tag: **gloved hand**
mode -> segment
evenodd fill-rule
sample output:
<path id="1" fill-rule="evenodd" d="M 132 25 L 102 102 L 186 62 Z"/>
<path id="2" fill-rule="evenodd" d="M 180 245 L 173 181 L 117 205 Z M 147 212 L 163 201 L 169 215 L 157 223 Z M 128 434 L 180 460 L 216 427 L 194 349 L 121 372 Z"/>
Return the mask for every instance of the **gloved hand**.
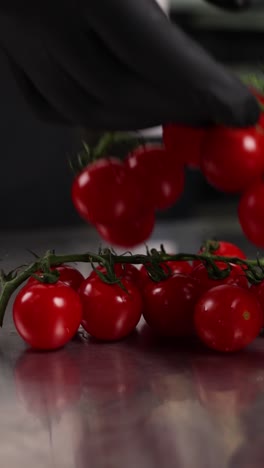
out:
<path id="1" fill-rule="evenodd" d="M 259 108 L 255 99 L 241 82 L 175 26 L 169 20 L 154 0 L 68 0 L 46 1 L 43 6 L 30 0 L 22 5 L 20 0 L 9 0 L 0 5 L 0 44 L 5 51 L 18 81 L 28 101 L 39 116 L 46 120 L 71 125 L 80 125 L 99 130 L 131 130 L 149 127 L 171 122 L 197 126 L 217 123 L 233 126 L 248 126 L 256 123 L 259 116 Z"/>
<path id="2" fill-rule="evenodd" d="M 219 7 L 222 8 L 230 10 L 239 10 L 244 9 L 250 7 L 253 0 L 206 0 L 207 2 Z"/>
<path id="3" fill-rule="evenodd" d="M 230 10 L 243 10 L 249 8 L 263 8 L 264 6 L 264 0 L 206 0 L 207 2 L 219 7 L 222 8 Z"/>

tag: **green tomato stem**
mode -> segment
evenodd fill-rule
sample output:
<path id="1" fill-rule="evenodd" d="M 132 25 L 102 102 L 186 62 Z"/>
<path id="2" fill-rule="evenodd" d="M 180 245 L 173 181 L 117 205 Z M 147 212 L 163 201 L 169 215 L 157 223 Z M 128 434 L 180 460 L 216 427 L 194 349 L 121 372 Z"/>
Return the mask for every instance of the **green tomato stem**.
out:
<path id="1" fill-rule="evenodd" d="M 155 251 L 155 255 L 149 251 L 147 255 L 139 254 L 127 256 L 114 254 L 108 250 L 107 253 L 97 254 L 90 252 L 82 254 L 75 254 L 57 255 L 53 252 L 49 252 L 43 257 L 28 266 L 13 279 L 4 281 L 0 296 L 0 326 L 2 326 L 6 309 L 10 298 L 17 288 L 35 273 L 42 268 L 45 263 L 51 266 L 58 266 L 62 264 L 79 262 L 88 263 L 99 263 L 103 265 L 109 270 L 110 265 L 120 263 L 125 264 L 144 265 L 149 263 L 153 263 L 154 258 L 156 264 L 168 261 L 189 261 L 198 260 L 202 261 L 207 265 L 211 265 L 215 262 L 233 263 L 239 265 L 245 265 L 250 269 L 264 266 L 264 258 L 255 260 L 245 260 L 235 257 L 224 257 L 217 255 L 213 255 L 209 253 L 194 254 L 186 253 L 181 253 L 170 255 L 163 251 L 159 252 Z"/>

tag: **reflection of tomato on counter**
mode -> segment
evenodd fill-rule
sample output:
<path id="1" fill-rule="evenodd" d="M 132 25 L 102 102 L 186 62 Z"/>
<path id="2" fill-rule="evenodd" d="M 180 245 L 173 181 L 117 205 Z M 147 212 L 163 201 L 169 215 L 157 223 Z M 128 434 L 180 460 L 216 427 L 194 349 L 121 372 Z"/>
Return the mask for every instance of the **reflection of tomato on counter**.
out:
<path id="1" fill-rule="evenodd" d="M 124 348 L 120 348 L 116 344 L 113 348 L 109 345 L 105 346 L 95 344 L 92 338 L 88 350 L 87 346 L 83 346 L 79 353 L 81 370 L 83 378 L 82 384 L 84 393 L 86 399 L 91 402 L 91 409 L 95 404 L 98 410 L 98 407 L 114 404 L 131 397 L 138 390 L 141 385 L 142 376 L 134 353 Z"/>
<path id="2" fill-rule="evenodd" d="M 263 355 L 259 353 L 250 352 L 250 350 L 246 352 L 228 356 L 228 358 L 223 360 L 223 356 L 217 355 L 207 354 L 195 356 L 192 360 L 192 364 L 195 386 L 198 399 L 203 406 L 209 410 L 221 414 L 231 414 L 238 415 L 243 411 L 249 409 L 253 404 L 258 395 L 264 391 L 264 370 L 260 371 L 261 368 L 260 363 L 263 359 Z"/>
<path id="3" fill-rule="evenodd" d="M 72 358 L 69 352 L 65 350 L 61 350 L 53 353 L 40 353 L 29 351 L 25 352 L 17 361 L 14 372 L 14 378 L 18 401 L 26 407 L 27 411 L 41 417 L 47 413 L 57 415 L 63 413 L 66 408 L 70 407 L 78 402 L 81 396 L 81 383 L 80 368 L 76 359 Z"/>

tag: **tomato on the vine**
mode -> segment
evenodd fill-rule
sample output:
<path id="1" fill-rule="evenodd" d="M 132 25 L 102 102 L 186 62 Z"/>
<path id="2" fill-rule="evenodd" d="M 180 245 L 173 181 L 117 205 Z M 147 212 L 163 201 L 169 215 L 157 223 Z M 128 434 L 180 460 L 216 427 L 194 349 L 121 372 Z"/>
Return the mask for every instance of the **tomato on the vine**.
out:
<path id="1" fill-rule="evenodd" d="M 244 271 L 239 265 L 233 264 L 229 265 L 231 269 L 230 274 L 226 278 L 220 279 L 214 279 L 210 277 L 207 269 L 205 265 L 201 263 L 193 269 L 191 276 L 198 282 L 201 293 L 203 293 L 214 287 L 225 284 L 228 284 L 248 289 L 248 281 Z M 223 262 L 216 262 L 216 264 L 220 270 L 224 270 L 229 266 Z"/>
<path id="2" fill-rule="evenodd" d="M 230 242 L 224 241 L 217 241 L 217 248 L 211 252 L 213 253 L 211 254 L 218 256 L 231 257 L 235 257 L 243 259 L 247 259 L 245 254 L 239 247 L 234 244 Z M 203 246 L 199 251 L 198 254 L 203 253 L 205 249 Z"/>
<path id="3" fill-rule="evenodd" d="M 261 306 L 263 314 L 263 326 L 264 324 L 264 280 L 261 281 L 261 282 L 257 284 L 253 284 L 250 289 L 250 292 L 254 294 L 257 298 Z"/>
<path id="4" fill-rule="evenodd" d="M 237 351 L 244 348 L 248 345 L 259 335 L 263 322 L 263 315 L 261 307 L 257 299 L 247 290 L 235 286 L 227 285 L 222 285 L 209 290 L 200 298 L 195 307 L 195 313 L 194 318 L 196 331 L 199 337 L 208 347 L 218 351 L 227 352 Z"/>
<path id="5" fill-rule="evenodd" d="M 170 124 L 163 127 L 163 138 L 164 144 L 169 153 L 178 161 L 187 166 L 195 169 L 200 168 L 200 163 L 202 151 L 202 145 L 207 132 L 204 128 L 197 128 L 176 124 Z"/>
<path id="6" fill-rule="evenodd" d="M 143 316 L 150 327 L 159 335 L 173 337 L 187 337 L 194 335 L 194 324 L 193 319 L 195 303 L 200 296 L 199 288 L 195 280 L 187 275 L 181 274 L 177 274 L 159 282 L 149 281 L 142 290 L 143 300 Z"/>
<path id="7" fill-rule="evenodd" d="M 126 263 L 122 264 L 119 263 L 114 265 L 114 271 L 115 273 L 118 278 L 128 280 L 126 281 L 131 281 L 134 285 L 139 286 L 141 281 L 141 276 L 140 272 L 134 265 Z M 96 270 L 100 272 L 101 273 L 106 274 L 106 268 L 103 266 L 97 266 L 91 273 L 89 276 L 89 280 L 98 277 Z"/>
<path id="8" fill-rule="evenodd" d="M 141 187 L 138 182 L 134 179 L 133 174 L 129 172 L 124 164 L 116 158 L 103 158 L 92 163 L 84 169 L 80 174 L 75 177 L 72 187 L 72 198 L 75 208 L 82 218 L 92 223 L 111 223 L 122 220 L 131 220 L 140 213 L 145 212 L 144 204 Z"/>
<path id="9" fill-rule="evenodd" d="M 215 242 L 217 246 L 217 248 L 212 250 L 211 254 L 216 256 L 229 257 L 234 257 L 239 258 L 244 260 L 246 259 L 246 255 L 239 247 L 234 244 L 230 242 L 224 241 L 212 241 L 212 246 Z M 201 262 L 200 260 L 197 260 L 193 261 L 193 267 L 195 267 L 202 263 Z M 198 252 L 198 254 L 200 254 L 204 253 L 205 249 L 204 245 Z"/>
<path id="10" fill-rule="evenodd" d="M 125 162 L 130 171 L 141 186 L 145 187 L 144 197 L 154 209 L 165 210 L 174 204 L 183 193 L 185 177 L 183 167 L 178 162 L 176 157 L 172 158 L 163 146 L 152 146 L 148 145 L 139 147 L 128 155 Z"/>
<path id="11" fill-rule="evenodd" d="M 152 212 L 142 217 L 130 220 L 126 222 L 117 222 L 105 225 L 103 224 L 97 224 L 96 228 L 100 236 L 109 244 L 121 247 L 128 248 L 141 244 L 147 240 L 151 235 L 155 225 L 155 216 L 153 212 Z"/>
<path id="12" fill-rule="evenodd" d="M 66 265 L 61 265 L 59 266 L 53 266 L 51 267 L 51 271 L 55 270 L 59 272 L 59 281 L 66 284 L 72 288 L 77 292 L 81 284 L 84 280 L 84 276 L 80 273 L 80 271 L 73 267 Z M 27 284 L 35 284 L 40 282 L 39 280 L 34 277 L 32 277 L 28 280 Z M 35 273 L 35 275 L 40 277 L 40 279 L 43 275 L 43 273 L 39 271 Z"/>
<path id="13" fill-rule="evenodd" d="M 142 299 L 138 288 L 132 283 L 123 278 L 122 283 L 125 289 L 124 291 L 118 284 L 108 284 L 104 282 L 98 277 L 93 278 L 85 280 L 81 286 L 79 292 L 83 308 L 83 314 L 82 325 L 87 332 L 95 338 L 105 341 L 117 341 L 129 335 L 136 327 L 140 319 L 142 312 Z"/>
<path id="14" fill-rule="evenodd" d="M 190 275 L 192 271 L 192 267 L 188 261 L 166 261 L 168 262 L 163 262 L 159 265 L 164 271 L 167 274 L 171 273 L 171 275 L 179 274 L 183 274 Z M 140 269 L 141 283 L 143 285 L 147 283 L 148 281 L 152 281 L 148 273 L 146 266 L 142 265 Z"/>
<path id="15" fill-rule="evenodd" d="M 43 350 L 50 350 L 60 348 L 70 341 L 77 331 L 80 325 L 82 317 L 82 305 L 77 292 L 67 285 L 59 281 L 54 284 L 34 283 L 30 285 L 27 284 L 21 289 L 16 297 L 13 308 L 13 317 L 16 328 L 21 337 L 33 348 Z"/>
<path id="16" fill-rule="evenodd" d="M 264 181 L 260 181 L 248 189 L 241 197 L 238 209 L 239 221 L 243 231 L 246 237 L 254 244 L 259 247 L 264 247 L 264 215 L 263 217 L 264 209 Z"/>
<path id="17" fill-rule="evenodd" d="M 264 155 L 263 151 L 264 143 L 264 135 L 254 127 L 245 129 L 234 129 L 223 127 L 215 127 L 208 132 L 203 144 L 203 152 L 201 160 L 201 169 L 208 182 L 213 186 L 221 191 L 230 193 L 241 192 L 246 189 L 260 177 L 264 169 Z"/>

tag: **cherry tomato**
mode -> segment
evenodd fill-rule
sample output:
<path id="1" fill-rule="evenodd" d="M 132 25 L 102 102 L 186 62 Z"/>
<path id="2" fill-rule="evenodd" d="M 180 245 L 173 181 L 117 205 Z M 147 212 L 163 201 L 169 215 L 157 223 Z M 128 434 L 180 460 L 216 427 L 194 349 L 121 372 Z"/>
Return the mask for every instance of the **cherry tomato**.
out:
<path id="1" fill-rule="evenodd" d="M 209 275 L 207 269 L 205 265 L 201 263 L 201 264 L 194 268 L 191 275 L 199 284 L 200 291 L 203 293 L 214 287 L 225 284 L 229 284 L 247 289 L 248 289 L 248 281 L 246 276 L 241 266 L 234 264 L 230 264 L 231 271 L 228 277 L 223 279 L 212 279 Z M 227 268 L 226 264 L 222 262 L 215 262 L 221 271 Z"/>
<path id="2" fill-rule="evenodd" d="M 142 291 L 143 299 L 143 316 L 150 327 L 157 333 L 162 336 L 181 337 L 190 336 L 194 334 L 194 325 L 193 321 L 194 307 L 200 294 L 199 289 L 194 279 L 186 275 L 178 274 L 160 282 L 148 282 Z"/>
<path id="3" fill-rule="evenodd" d="M 183 274 L 190 275 L 192 271 L 192 267 L 189 262 L 185 261 L 167 261 L 169 262 L 164 262 L 160 264 L 160 265 L 165 272 L 165 273 L 169 273 L 169 269 L 170 270 L 172 275 L 179 274 Z M 150 277 L 149 276 L 147 268 L 143 265 L 142 265 L 139 271 L 140 271 L 141 279 L 141 284 L 144 285 L 147 281 L 152 281 Z"/>
<path id="4" fill-rule="evenodd" d="M 206 135 L 206 130 L 202 128 L 196 128 L 175 124 L 171 124 L 163 127 L 163 138 L 164 144 L 169 153 L 174 156 L 176 160 L 189 167 L 198 169 L 200 167 L 200 163 L 202 151 L 202 146 L 204 139 Z"/>
<path id="5" fill-rule="evenodd" d="M 239 247 L 232 243 L 225 241 L 219 241 L 218 244 L 218 248 L 212 252 L 215 255 L 227 257 L 235 257 L 243 259 L 247 259 L 245 254 Z M 201 248 L 198 253 L 202 253 L 204 250 L 204 248 Z"/>
<path id="6" fill-rule="evenodd" d="M 59 272 L 59 281 L 64 283 L 66 284 L 75 290 L 78 291 L 79 288 L 84 279 L 84 277 L 76 268 L 66 265 L 60 265 L 62 266 L 51 267 L 51 271 L 55 270 Z M 39 281 L 33 277 L 32 277 L 28 280 L 27 284 L 34 284 L 39 283 Z M 43 272 L 35 272 L 36 275 L 41 277 L 42 273 Z"/>
<path id="7" fill-rule="evenodd" d="M 115 264 L 114 269 L 115 273 L 118 278 L 126 279 L 127 281 L 131 281 L 134 285 L 139 286 L 141 282 L 141 276 L 140 272 L 134 265 L 130 264 Z M 102 266 L 99 266 L 95 269 L 102 273 L 106 274 L 106 268 Z M 89 276 L 90 280 L 96 277 L 98 277 L 98 275 L 94 269 Z"/>
<path id="8" fill-rule="evenodd" d="M 222 127 L 215 127 L 208 133 L 203 145 L 203 154 L 201 160 L 201 169 L 208 182 L 216 188 L 224 192 L 228 192 L 232 193 L 244 191 L 256 180 L 260 177 L 264 169 L 264 152 L 263 154 L 264 138 L 262 133 L 258 132 L 255 127 L 244 129 L 234 129 Z"/>
<path id="9" fill-rule="evenodd" d="M 243 259 L 247 259 L 245 254 L 239 247 L 232 243 L 224 241 L 217 241 L 218 246 L 217 249 L 212 252 L 213 255 L 227 257 L 235 257 Z M 198 260 L 193 262 L 193 267 L 197 266 L 202 263 Z M 198 254 L 202 254 L 206 248 L 202 247 L 198 252 Z"/>
<path id="10" fill-rule="evenodd" d="M 72 188 L 72 197 L 73 203 L 78 213 L 87 221 L 94 223 L 113 223 L 117 220 L 130 220 L 143 211 L 142 200 L 144 200 L 139 182 L 135 180 L 131 173 L 130 173 L 122 162 L 115 158 L 105 158 L 96 161 L 88 166 L 75 178 Z"/>
<path id="11" fill-rule="evenodd" d="M 85 280 L 81 286 L 79 292 L 83 307 L 83 317 L 82 324 L 85 330 L 92 336 L 100 340 L 109 341 L 117 341 L 129 335 L 136 327 L 140 319 L 142 312 L 142 299 L 138 288 L 124 278 L 122 282 L 126 290 L 125 292 L 118 284 L 110 285 L 105 283 L 98 277 Z"/>
<path id="12" fill-rule="evenodd" d="M 196 331 L 200 339 L 210 348 L 224 352 L 231 352 L 243 349 L 253 341 L 258 335 L 262 326 L 263 320 L 263 314 L 258 300 L 248 291 L 244 289 L 229 285 L 222 285 L 211 289 L 200 298 L 195 308 L 195 325 Z"/>
<path id="13" fill-rule="evenodd" d="M 143 217 L 135 219 L 125 222 L 116 222 L 108 225 L 98 224 L 96 226 L 98 232 L 101 237 L 109 244 L 121 247 L 127 248 L 134 247 L 146 241 L 151 235 L 155 225 L 155 217 L 154 213 L 149 213 Z"/>
<path id="14" fill-rule="evenodd" d="M 176 157 L 174 160 L 162 146 L 144 146 L 138 148 L 127 157 L 126 162 L 127 166 L 136 179 L 141 185 L 146 187 L 144 196 L 150 206 L 156 209 L 165 210 L 174 204 L 182 194 L 184 187 L 184 183 L 185 179 L 183 167 L 178 163 Z"/>
<path id="15" fill-rule="evenodd" d="M 15 386 L 18 398 L 24 405 L 29 412 L 42 417 L 43 415 L 60 413 L 70 406 L 75 404 L 81 398 L 81 378 L 80 369 L 77 362 L 64 350 L 60 350 L 55 353 L 36 353 L 31 350 L 26 352 L 20 357 L 16 363 L 14 373 Z"/>
<path id="16" fill-rule="evenodd" d="M 70 341 L 77 331 L 82 319 L 82 307 L 80 299 L 78 295 L 72 288 L 61 282 L 53 284 L 46 284 L 38 282 L 38 283 L 25 286 L 21 289 L 16 297 L 13 308 L 13 317 L 16 328 L 21 337 L 33 348 L 43 350 L 50 350 L 60 348 Z"/>
<path id="17" fill-rule="evenodd" d="M 238 209 L 239 221 L 243 231 L 246 237 L 254 244 L 259 247 L 264 247 L 264 219 L 263 215 L 264 211 L 264 182 L 260 181 L 260 182 L 254 185 L 245 192 L 241 197 Z"/>
<path id="18" fill-rule="evenodd" d="M 250 291 L 250 292 L 254 294 L 257 298 L 261 306 L 263 314 L 263 327 L 264 325 L 264 280 L 260 282 L 262 283 L 256 284 L 251 286 Z"/>

